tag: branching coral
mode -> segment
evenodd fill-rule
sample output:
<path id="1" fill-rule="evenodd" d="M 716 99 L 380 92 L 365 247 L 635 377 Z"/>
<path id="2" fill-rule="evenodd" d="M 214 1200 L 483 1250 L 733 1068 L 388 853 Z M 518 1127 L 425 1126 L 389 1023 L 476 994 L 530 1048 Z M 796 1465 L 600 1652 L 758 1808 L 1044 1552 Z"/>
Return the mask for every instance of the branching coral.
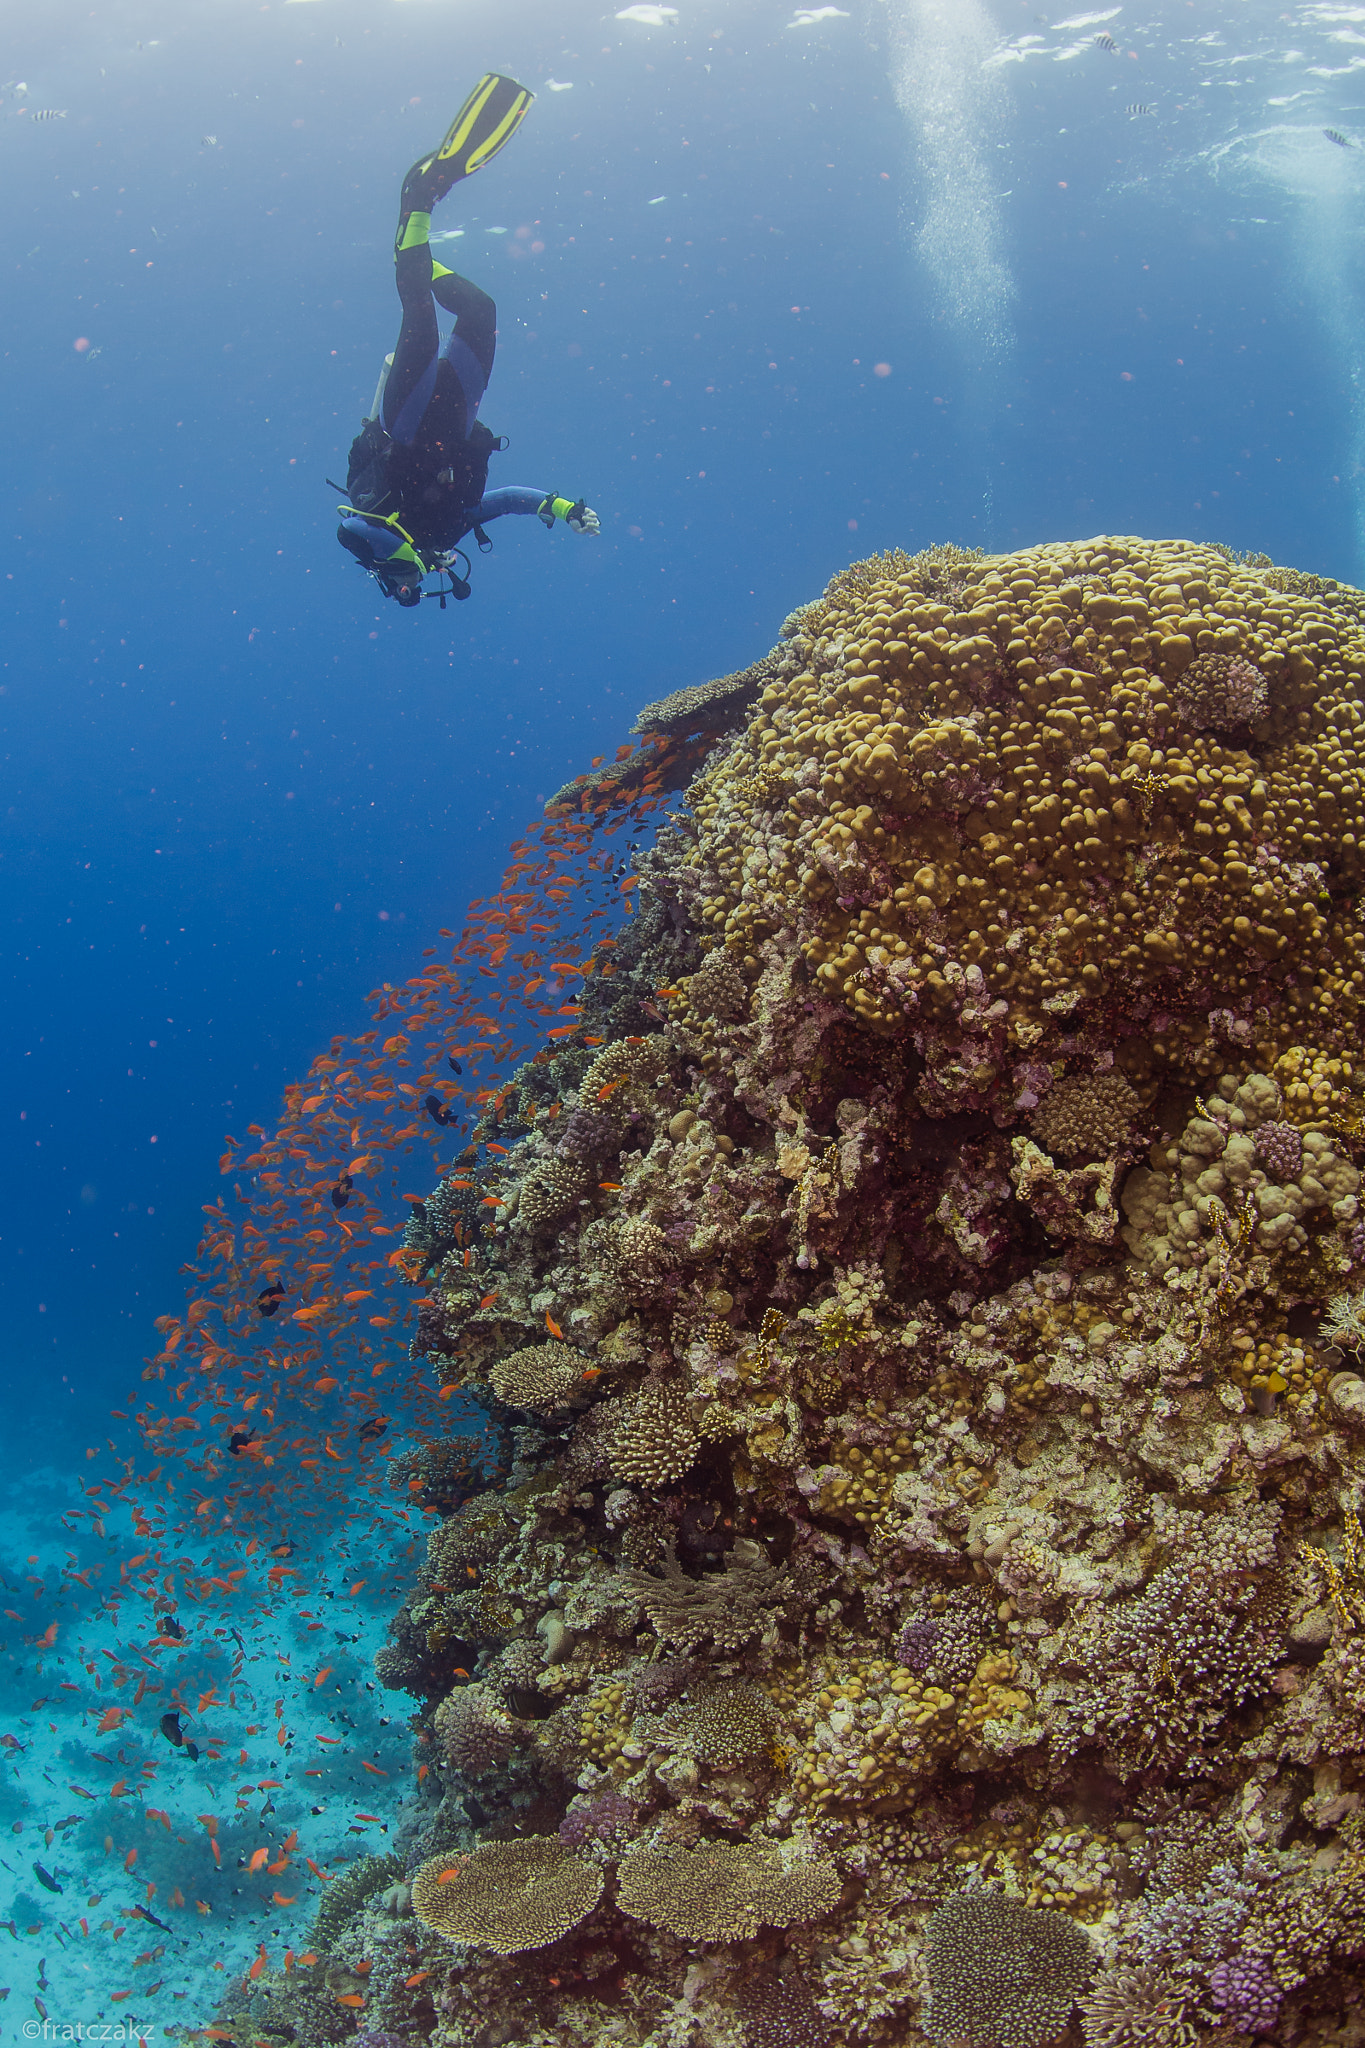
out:
<path id="1" fill-rule="evenodd" d="M 1149 1963 L 1132 1968 L 1125 1967 L 1105 1970 L 1081 2003 L 1086 2048 L 1198 2048 L 1200 2032 L 1192 2016 L 1197 2011 L 1191 1983 Z"/>
<path id="2" fill-rule="evenodd" d="M 435 1728 L 449 1762 L 468 1776 L 478 1776 L 494 1768 L 512 1756 L 522 1732 L 493 1688 L 486 1684 L 469 1684 L 449 1695 L 436 1712 Z"/>
<path id="3" fill-rule="evenodd" d="M 370 1897 L 382 1890 L 402 1874 L 401 1862 L 390 1856 L 365 1856 L 335 1875 L 319 1907 L 313 1923 L 312 1938 L 317 1948 L 325 1952 L 334 1948 L 344 1928 Z"/>
<path id="4" fill-rule="evenodd" d="M 776 1610 L 797 1590 L 788 1571 L 773 1567 L 757 1542 L 742 1538 L 727 1556 L 721 1573 L 705 1573 L 699 1581 L 687 1576 L 671 1549 L 664 1562 L 663 1578 L 637 1570 L 620 1574 L 621 1588 L 640 1603 L 662 1642 L 693 1651 L 710 1640 L 719 1651 L 736 1650 L 774 1624 Z"/>
<path id="5" fill-rule="evenodd" d="M 679 1478 L 692 1466 L 700 1449 L 700 1440 L 690 1418 L 682 1386 L 650 1383 L 632 1398 L 613 1403 L 605 1437 L 606 1457 L 615 1476 L 625 1483 L 654 1488 Z"/>
<path id="6" fill-rule="evenodd" d="M 1140 1109 L 1140 1099 L 1122 1074 L 1067 1077 L 1054 1086 L 1031 1121 L 1034 1134 L 1048 1151 L 1063 1157 L 1101 1158 L 1127 1144 Z"/>
<path id="7" fill-rule="evenodd" d="M 703 1763 L 726 1768 L 763 1755 L 772 1749 L 778 1733 L 778 1718 L 769 1698 L 755 1686 L 745 1681 L 734 1681 L 703 1690 L 693 1703 L 674 1711 L 665 1725 L 677 1735 L 687 1750 Z"/>
<path id="8" fill-rule="evenodd" d="M 925 1943 L 930 1995 L 924 2025 L 930 2040 L 946 2048 L 965 2038 L 981 2048 L 1033 2048 L 1060 2033 L 1094 1966 L 1094 1952 L 1084 1932 L 1064 1914 L 1025 1907 L 996 1892 L 962 1892 L 947 1900 L 927 1921 Z"/>
<path id="9" fill-rule="evenodd" d="M 1190 1757 L 1233 1709 L 1261 1686 L 1280 1657 L 1286 1598 L 1283 1574 L 1276 1569 L 1275 1536 L 1279 1510 L 1255 1505 L 1234 1516 L 1181 1516 L 1170 1531 L 1177 1559 L 1157 1573 L 1140 1595 L 1078 1622 L 1066 1655 L 1089 1675 L 1078 1687 L 1057 1745 L 1064 1754 L 1089 1741 L 1103 1744 L 1114 1767 L 1127 1776 L 1155 1762 Z"/>
<path id="10" fill-rule="evenodd" d="M 547 1343 L 518 1349 L 500 1360 L 490 1370 L 489 1381 L 497 1397 L 511 1406 L 546 1413 L 564 1405 L 575 1393 L 582 1393 L 588 1358 L 564 1343 Z"/>
<path id="11" fill-rule="evenodd" d="M 759 1974 L 745 1976 L 738 1989 L 737 2006 L 744 2025 L 747 2048 L 830 2048 L 832 2037 L 830 2027 L 816 2005 L 807 1982 L 793 1971 L 780 1978 Z"/>
<path id="12" fill-rule="evenodd" d="M 1176 719 L 1196 731 L 1214 730 L 1229 734 L 1260 723 L 1270 711 L 1270 696 L 1266 675 L 1251 662 L 1236 655 L 1209 653 L 1198 656 L 1181 674 L 1175 693 Z"/>

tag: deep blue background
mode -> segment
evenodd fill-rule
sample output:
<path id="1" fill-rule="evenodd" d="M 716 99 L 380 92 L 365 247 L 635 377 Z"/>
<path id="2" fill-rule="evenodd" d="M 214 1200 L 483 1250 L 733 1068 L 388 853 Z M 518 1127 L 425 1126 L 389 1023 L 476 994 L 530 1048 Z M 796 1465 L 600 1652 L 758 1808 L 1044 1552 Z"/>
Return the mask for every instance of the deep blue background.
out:
<path id="1" fill-rule="evenodd" d="M 58 1458 L 136 1370 L 215 1192 L 221 1134 L 273 1116 L 279 1092 L 333 1032 L 359 1026 L 364 991 L 414 970 L 421 947 L 496 880 L 507 844 L 553 788 L 622 738 L 639 703 L 761 655 L 785 616 L 853 555 L 946 539 L 1000 548 L 1098 530 L 1212 537 L 1323 572 L 1357 578 L 1358 155 L 1323 138 L 1326 124 L 1353 135 L 1351 49 L 1268 5 L 1170 7 L 1170 26 L 1054 29 L 1030 6 L 906 0 L 794 30 L 783 7 L 687 4 L 674 27 L 622 22 L 576 1 L 69 6 L 48 0 L 9 23 L 11 81 L 0 107 L 4 599 L 2 685 L 5 1172 L 0 1177 L 0 1282 L 14 1443 Z M 484 416 L 512 440 L 493 477 L 585 495 L 604 521 L 598 543 L 506 520 L 466 606 L 412 616 L 384 603 L 334 542 L 332 490 L 396 326 L 390 251 L 398 181 L 483 68 L 512 70 L 541 94 L 514 146 L 443 205 L 433 227 L 467 231 L 439 251 L 497 294 L 500 353 Z M 956 234 L 927 262 L 917 241 L 941 150 L 974 172 Z"/>

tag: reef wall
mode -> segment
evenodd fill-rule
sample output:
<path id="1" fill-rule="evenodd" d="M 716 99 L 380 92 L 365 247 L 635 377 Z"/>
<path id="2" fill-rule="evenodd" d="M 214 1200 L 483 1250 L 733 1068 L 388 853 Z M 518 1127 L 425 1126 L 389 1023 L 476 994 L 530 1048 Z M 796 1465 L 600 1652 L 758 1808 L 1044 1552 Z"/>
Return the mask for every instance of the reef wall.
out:
<path id="1" fill-rule="evenodd" d="M 1365 1477 L 1365 1226 L 1359 1207 L 1365 595 L 1192 543 L 1103 539 L 982 558 L 949 548 L 855 565 L 793 618 L 746 688 L 701 690 L 661 732 L 734 717 L 640 869 L 640 907 L 584 981 L 579 1027 L 535 1056 L 488 1108 L 467 1160 L 412 1216 L 407 1274 L 424 1291 L 416 1356 L 482 1401 L 503 1442 L 504 1479 L 432 1520 L 426 1560 L 378 1663 L 385 1684 L 412 1694 L 421 1783 L 394 1863 L 372 1871 L 317 1936 L 318 1961 L 242 1995 L 237 2017 L 259 2033 L 475 2048 L 826 2048 L 870 2044 L 1359 2042 L 1364 2037 Z"/>

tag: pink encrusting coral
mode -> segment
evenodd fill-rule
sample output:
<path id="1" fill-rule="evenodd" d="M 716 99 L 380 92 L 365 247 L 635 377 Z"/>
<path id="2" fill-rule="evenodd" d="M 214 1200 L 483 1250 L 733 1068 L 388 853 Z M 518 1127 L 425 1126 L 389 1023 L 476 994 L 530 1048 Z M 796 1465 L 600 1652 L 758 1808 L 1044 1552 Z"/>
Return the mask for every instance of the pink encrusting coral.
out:
<path id="1" fill-rule="evenodd" d="M 412 1703 L 423 1781 L 396 1834 L 408 1879 L 365 1897 L 315 1967 L 365 1972 L 364 2023 L 445 2047 L 899 2048 L 938 2041 L 1015 2048 L 1066 2038 L 1096 2047 L 1345 2041 L 1365 1991 L 1365 1666 L 1365 1387 L 1346 1344 L 1362 1291 L 1357 1042 L 1365 982 L 1359 851 L 1365 837 L 1365 597 L 1190 544 L 1107 540 L 986 559 L 949 549 L 858 564 L 790 620 L 735 719 L 640 865 L 640 905 L 611 948 L 614 975 L 584 979 L 578 1028 L 529 1058 L 485 1111 L 477 1138 L 506 1148 L 487 1187 L 478 1274 L 453 1234 L 461 1189 L 446 1181 L 407 1232 L 424 1304 L 414 1358 L 484 1410 L 501 1453 L 498 1478 L 474 1499 L 443 1505 L 379 1669 Z"/>

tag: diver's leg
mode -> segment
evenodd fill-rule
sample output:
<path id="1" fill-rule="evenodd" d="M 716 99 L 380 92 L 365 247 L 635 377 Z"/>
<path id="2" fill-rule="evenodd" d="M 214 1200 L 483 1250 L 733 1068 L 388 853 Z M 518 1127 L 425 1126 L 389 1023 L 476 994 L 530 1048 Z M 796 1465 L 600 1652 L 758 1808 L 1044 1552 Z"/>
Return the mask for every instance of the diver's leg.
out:
<path id="1" fill-rule="evenodd" d="M 428 241 L 429 221 L 424 212 L 412 213 L 401 225 L 395 265 L 396 282 L 403 313 L 399 337 L 383 395 L 381 415 L 383 426 L 396 441 L 410 444 L 434 388 L 438 361 L 439 333 L 432 293 L 432 260 Z"/>
<path id="2" fill-rule="evenodd" d="M 465 431 L 472 422 L 492 371 L 496 347 L 496 304 L 489 295 L 471 281 L 436 264 L 431 290 L 438 303 L 455 317 L 455 326 L 441 352 L 456 374 L 464 392 L 468 416 Z"/>

